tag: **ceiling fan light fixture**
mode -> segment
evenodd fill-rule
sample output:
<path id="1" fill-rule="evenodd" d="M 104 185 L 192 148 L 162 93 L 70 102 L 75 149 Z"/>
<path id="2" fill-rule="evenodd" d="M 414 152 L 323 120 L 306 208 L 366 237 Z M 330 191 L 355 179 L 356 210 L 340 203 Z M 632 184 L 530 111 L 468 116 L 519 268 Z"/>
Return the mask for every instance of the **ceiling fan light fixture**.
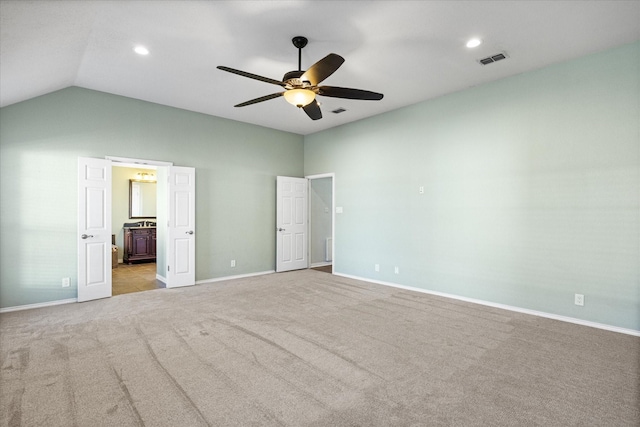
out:
<path id="1" fill-rule="evenodd" d="M 297 107 L 301 108 L 309 104 L 314 101 L 316 93 L 311 90 L 307 89 L 291 89 L 286 91 L 285 91 L 283 95 L 287 102 Z"/>

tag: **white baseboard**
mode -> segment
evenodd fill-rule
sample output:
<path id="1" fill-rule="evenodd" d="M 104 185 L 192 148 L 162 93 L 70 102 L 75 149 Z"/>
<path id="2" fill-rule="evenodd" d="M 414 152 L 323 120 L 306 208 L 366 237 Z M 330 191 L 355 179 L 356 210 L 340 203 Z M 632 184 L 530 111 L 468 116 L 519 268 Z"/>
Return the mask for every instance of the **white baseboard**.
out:
<path id="1" fill-rule="evenodd" d="M 69 299 L 59 300 L 47 302 L 32 304 L 2 308 L 0 309 L 0 313 L 4 313 L 24 310 L 40 308 L 59 305 L 64 304 L 73 303 L 77 303 L 77 298 L 71 298 Z"/>
<path id="2" fill-rule="evenodd" d="M 164 277 L 158 274 L 156 274 L 156 279 L 160 281 L 166 285 L 167 281 L 168 280 Z"/>
<path id="3" fill-rule="evenodd" d="M 640 336 L 640 330 L 629 329 L 595 322 L 533 310 L 486 301 L 433 291 L 387 282 L 334 272 L 333 274 L 339 276 L 372 283 L 438 296 L 477 304 L 506 310 L 541 317 L 547 318 L 580 325 L 636 336 Z"/>
<path id="4" fill-rule="evenodd" d="M 275 273 L 275 270 L 270 270 L 268 271 L 258 272 L 240 275 L 228 276 L 217 278 L 201 280 L 195 282 L 196 285 L 211 283 L 230 280 L 237 279 L 245 278 L 264 275 L 271 274 Z"/>

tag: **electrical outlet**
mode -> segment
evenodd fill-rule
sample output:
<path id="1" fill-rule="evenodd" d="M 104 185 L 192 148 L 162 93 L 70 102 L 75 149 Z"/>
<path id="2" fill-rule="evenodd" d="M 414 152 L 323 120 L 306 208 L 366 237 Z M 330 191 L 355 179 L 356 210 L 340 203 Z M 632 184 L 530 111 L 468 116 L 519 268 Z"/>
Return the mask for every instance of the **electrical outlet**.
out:
<path id="1" fill-rule="evenodd" d="M 232 267 L 236 267 L 236 260 L 231 260 L 230 265 Z"/>
<path id="2" fill-rule="evenodd" d="M 68 278 L 62 278 L 62 287 L 69 287 L 70 285 L 70 278 L 66 277 Z"/>
<path id="3" fill-rule="evenodd" d="M 420 186 L 419 189 L 419 194 L 424 194 L 424 186 Z"/>
<path id="4" fill-rule="evenodd" d="M 379 272 L 380 271 L 380 267 L 379 264 L 375 264 L 374 268 L 376 272 Z"/>
<path id="5" fill-rule="evenodd" d="M 395 274 L 399 274 L 399 267 L 396 266 L 394 269 Z"/>
<path id="6" fill-rule="evenodd" d="M 575 305 L 582 306 L 584 306 L 584 295 L 582 294 L 575 294 L 574 301 Z"/>

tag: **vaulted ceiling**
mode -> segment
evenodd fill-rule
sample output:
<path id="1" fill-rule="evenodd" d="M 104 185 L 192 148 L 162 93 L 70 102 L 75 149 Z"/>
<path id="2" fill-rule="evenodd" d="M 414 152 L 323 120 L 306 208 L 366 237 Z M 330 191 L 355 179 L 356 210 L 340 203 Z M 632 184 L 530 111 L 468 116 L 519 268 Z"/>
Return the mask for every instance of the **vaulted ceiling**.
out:
<path id="1" fill-rule="evenodd" d="M 6 106 L 71 86 L 82 87 L 301 134 L 309 134 L 464 89 L 639 40 L 640 36 L 640 1 L 239 1 L 46 1 L 0 1 L 0 106 Z M 331 53 L 342 55 L 347 61 L 322 84 L 370 90 L 385 94 L 381 101 L 360 101 L 318 96 L 324 118 L 314 121 L 282 98 L 234 109 L 235 104 L 280 91 L 281 87 L 217 70 L 218 64 L 279 80 L 289 71 L 297 69 L 298 52 L 290 40 L 300 34 L 310 40 L 302 52 L 302 70 Z M 483 66 L 478 60 L 502 52 L 508 58 Z M 464 46 L 474 36 L 484 42 L 474 49 Z M 141 44 L 151 52 L 143 57 L 132 50 Z M 332 111 L 341 108 L 346 110 L 338 115 Z"/>

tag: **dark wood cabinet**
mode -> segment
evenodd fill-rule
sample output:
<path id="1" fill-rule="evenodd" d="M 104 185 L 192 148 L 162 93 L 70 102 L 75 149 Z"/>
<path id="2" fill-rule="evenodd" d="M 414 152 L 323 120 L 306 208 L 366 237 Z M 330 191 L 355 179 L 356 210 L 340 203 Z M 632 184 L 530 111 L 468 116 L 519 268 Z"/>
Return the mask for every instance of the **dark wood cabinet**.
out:
<path id="1" fill-rule="evenodd" d="M 156 258 L 156 227 L 124 227 L 124 257 L 123 261 L 130 264 L 131 263 L 140 261 L 155 262 Z"/>

